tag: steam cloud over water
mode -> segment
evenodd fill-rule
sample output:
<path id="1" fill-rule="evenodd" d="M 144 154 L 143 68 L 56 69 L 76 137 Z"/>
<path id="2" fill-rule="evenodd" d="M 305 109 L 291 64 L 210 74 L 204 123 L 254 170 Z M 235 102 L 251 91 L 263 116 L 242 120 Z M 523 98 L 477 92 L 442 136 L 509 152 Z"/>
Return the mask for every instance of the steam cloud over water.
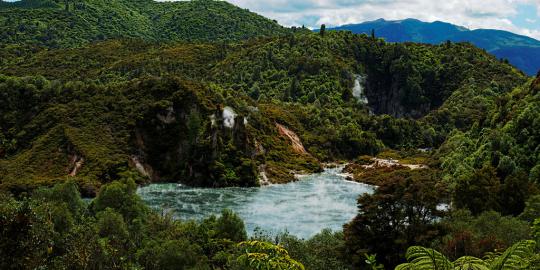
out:
<path id="1" fill-rule="evenodd" d="M 373 192 L 373 187 L 367 185 L 346 181 L 343 176 L 339 174 L 340 168 L 329 169 L 322 173 L 302 177 L 300 181 L 282 185 L 274 185 L 257 188 L 233 188 L 217 189 L 193 188 L 175 184 L 154 184 L 139 189 L 138 193 L 152 208 L 169 210 L 175 218 L 200 220 L 212 214 L 219 214 L 223 208 L 231 209 L 240 215 L 245 221 L 248 233 L 252 234 L 257 227 L 271 233 L 275 233 L 286 230 L 292 234 L 303 238 L 307 238 L 314 235 L 326 227 L 335 230 L 341 230 L 343 224 L 351 220 L 357 213 L 357 206 L 356 201 L 359 195 Z"/>

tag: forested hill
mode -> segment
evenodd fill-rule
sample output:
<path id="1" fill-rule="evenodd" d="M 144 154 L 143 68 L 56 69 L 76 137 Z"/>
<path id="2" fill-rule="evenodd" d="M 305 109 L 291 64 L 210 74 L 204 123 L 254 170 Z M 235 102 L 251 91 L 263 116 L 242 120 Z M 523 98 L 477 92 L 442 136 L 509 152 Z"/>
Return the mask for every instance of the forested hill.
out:
<path id="1" fill-rule="evenodd" d="M 149 0 L 108 0 L 63 1 L 27 0 L 15 3 L 0 2 L 0 269 L 254 269 L 254 263 L 261 269 L 390 269 L 410 259 L 396 269 L 440 269 L 457 269 L 465 263 L 476 269 L 539 269 L 540 259 L 533 239 L 540 240 L 540 76 L 532 78 L 471 43 L 445 42 L 440 44 L 390 43 L 379 37 L 347 31 L 311 31 L 283 28 L 274 22 L 222 1 L 156 2 Z M 173 220 L 166 209 L 160 215 L 147 208 L 136 194 L 138 183 L 177 182 L 190 186 L 216 187 L 250 187 L 296 181 L 296 175 L 320 172 L 326 163 L 348 163 L 344 170 L 353 181 L 376 185 L 377 189 L 358 198 L 358 215 L 338 233 L 326 231 L 306 241 L 286 236 L 267 237 L 256 232 L 248 243 L 243 221 L 228 210 L 200 222 Z M 79 190 L 85 197 L 96 197 L 87 204 L 81 200 Z M 295 196 L 300 201 L 314 199 L 308 196 Z"/>
<path id="2" fill-rule="evenodd" d="M 358 34 L 362 33 L 371 34 L 372 29 L 377 37 L 381 37 L 390 42 L 417 42 L 433 44 L 440 44 L 449 40 L 453 42 L 470 42 L 475 45 L 486 50 L 499 58 L 508 59 L 511 63 L 525 72 L 529 75 L 535 75 L 540 68 L 540 41 L 529 37 L 512 33 L 507 31 L 487 29 L 482 29 L 470 30 L 466 28 L 448 23 L 439 21 L 429 23 L 413 19 L 409 19 L 394 21 L 381 19 L 377 20 L 356 24 L 345 25 L 333 28 L 331 30 L 344 30 L 351 31 Z"/>
<path id="3" fill-rule="evenodd" d="M 16 2 L 6 2 L 0 1 L 0 46 L 13 45 L 31 45 L 51 47 L 76 47 L 91 42 L 115 38 L 137 38 L 149 41 L 163 42 L 176 41 L 225 41 L 240 40 L 258 36 L 278 35 L 291 31 L 271 20 L 223 1 L 204 0 L 165 2 L 159 2 L 147 0 L 23 0 Z"/>
<path id="4" fill-rule="evenodd" d="M 484 119 L 495 98 L 526 82 L 527 78 L 513 68 L 470 44 L 451 43 L 437 46 L 421 44 L 392 44 L 363 35 L 355 35 L 349 32 L 330 32 L 323 34 L 307 32 L 275 37 L 254 39 L 234 44 L 158 44 L 127 40 L 102 42 L 80 48 L 45 50 L 30 54 L 4 49 L 0 71 L 0 90 L 6 95 L 0 96 L 0 172 L 5 176 L 0 186 L 17 191 L 54 183 L 70 173 L 91 195 L 101 183 L 117 179 L 122 172 L 143 167 L 141 178 L 153 181 L 183 181 L 193 185 L 214 186 L 256 186 L 262 172 L 273 182 L 290 181 L 295 172 L 311 172 L 319 170 L 319 162 L 340 159 L 352 160 L 362 154 L 374 155 L 386 148 L 438 147 L 453 129 L 467 130 L 474 124 Z M 295 151 L 279 133 L 291 134 L 286 128 L 296 133 L 304 146 Z M 235 117 L 232 125 L 227 118 Z"/>

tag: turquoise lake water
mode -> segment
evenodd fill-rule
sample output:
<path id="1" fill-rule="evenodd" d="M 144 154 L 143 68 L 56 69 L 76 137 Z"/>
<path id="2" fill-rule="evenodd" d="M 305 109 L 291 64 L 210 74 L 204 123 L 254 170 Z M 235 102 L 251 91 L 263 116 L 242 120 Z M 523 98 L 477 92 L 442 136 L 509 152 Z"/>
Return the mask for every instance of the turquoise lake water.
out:
<path id="1" fill-rule="evenodd" d="M 374 188 L 371 186 L 345 180 L 344 176 L 340 174 L 341 168 L 327 169 L 321 173 L 300 177 L 299 181 L 281 185 L 273 185 L 255 188 L 226 188 L 222 189 L 194 188 L 178 184 L 154 184 L 139 188 L 138 193 L 148 205 L 157 210 L 170 213 L 176 218 L 184 220 L 191 219 L 199 220 L 212 214 L 219 214 L 224 207 L 233 210 L 243 218 L 249 234 L 253 233 L 256 227 L 273 234 L 286 230 L 291 234 L 304 238 L 311 237 L 325 228 L 329 228 L 333 230 L 341 230 L 343 225 L 352 219 L 357 213 L 357 199 L 359 195 L 373 192 Z"/>

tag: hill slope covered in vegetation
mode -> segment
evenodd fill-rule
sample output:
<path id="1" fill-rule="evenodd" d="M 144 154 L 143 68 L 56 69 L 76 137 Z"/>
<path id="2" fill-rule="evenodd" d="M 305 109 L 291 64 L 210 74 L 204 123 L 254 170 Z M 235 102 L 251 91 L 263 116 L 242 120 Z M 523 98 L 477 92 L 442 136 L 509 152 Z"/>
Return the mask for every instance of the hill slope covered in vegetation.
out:
<path id="1" fill-rule="evenodd" d="M 540 41 L 526 36 L 516 34 L 506 31 L 487 29 L 480 29 L 472 30 L 448 23 L 437 21 L 429 23 L 420 21 L 415 19 L 410 19 L 395 21 L 388 21 L 380 18 L 379 20 L 357 24 L 345 25 L 333 28 L 331 30 L 345 30 L 360 34 L 362 33 L 369 34 L 374 31 L 377 36 L 384 38 L 390 42 L 419 42 L 433 44 L 440 44 L 449 40 L 453 42 L 469 42 L 477 46 L 486 50 L 499 58 L 506 59 L 511 63 L 522 70 L 529 75 L 535 75 L 540 68 Z"/>
<path id="2" fill-rule="evenodd" d="M 53 48 L 77 47 L 92 42 L 116 38 L 137 38 L 142 40 L 158 42 L 191 41 L 227 41 L 240 40 L 258 36 L 279 35 L 290 31 L 275 22 L 244 9 L 239 8 L 224 1 L 211 1 L 205 0 L 166 2 L 158 2 L 150 0 L 113 0 L 109 1 L 99 0 L 78 1 L 72 0 L 65 1 L 55 0 L 23 0 L 19 2 L 0 2 L 0 46 L 5 47 L 26 45 L 31 46 L 43 46 Z"/>
<path id="3" fill-rule="evenodd" d="M 540 262 L 533 239 L 540 240 L 540 168 L 540 74 L 534 79 L 470 43 L 447 42 L 437 45 L 413 43 L 389 43 L 376 37 L 336 31 L 315 32 L 287 30 L 266 19 L 219 1 L 159 3 L 144 0 L 86 1 L 60 1 L 28 0 L 16 3 L 1 3 L 0 10 L 4 37 L 0 54 L 0 258 L 1 269 L 129 269 L 251 269 L 255 268 L 310 269 L 380 269 L 382 263 L 388 270 L 408 260 L 402 269 L 414 269 L 419 263 L 428 268 L 442 261 L 447 269 L 471 262 L 477 269 L 534 268 Z M 378 185 L 377 190 L 358 199 L 358 215 L 339 232 L 324 231 L 310 239 L 299 239 L 286 233 L 275 236 L 257 234 L 248 239 L 241 218 L 228 211 L 198 222 L 173 220 L 149 210 L 135 193 L 138 183 L 171 182 L 207 187 L 254 186 L 295 181 L 295 174 L 319 172 L 324 162 L 347 162 L 351 180 Z M 199 28 L 213 13 L 221 14 L 208 29 Z M 95 199 L 82 202 L 81 194 Z"/>
<path id="4" fill-rule="evenodd" d="M 44 50 L 23 57 L 8 53 L 2 73 L 12 76 L 39 74 L 46 77 L 3 77 L 1 86 L 4 90 L 2 138 L 3 160 L 0 166 L 9 179 L 27 179 L 29 175 L 46 182 L 73 173 L 92 182 L 114 179 L 120 169 L 140 165 L 152 171 L 142 173 L 154 181 L 184 179 L 192 184 L 208 186 L 256 185 L 256 179 L 263 168 L 290 167 L 286 171 L 311 171 L 319 169 L 316 160 L 352 159 L 364 154 L 374 155 L 385 147 L 431 147 L 439 145 L 453 128 L 467 129 L 476 121 L 469 114 L 481 118 L 485 113 L 477 106 L 490 106 L 483 93 L 474 91 L 497 85 L 489 91 L 493 94 L 508 92 L 527 79 L 510 66 L 503 64 L 484 52 L 466 44 L 425 45 L 415 44 L 390 44 L 364 36 L 335 32 L 324 36 L 308 33 L 253 40 L 236 45 L 200 45 L 192 44 L 162 45 L 142 44 L 137 41 L 110 41 L 75 49 Z M 296 131 L 310 154 L 299 156 L 298 165 L 289 158 L 271 151 L 281 148 L 274 138 L 279 138 L 276 128 L 277 123 Z M 357 82 L 364 76 L 363 88 L 368 104 L 363 103 L 352 93 Z M 228 109 L 232 111 L 235 125 L 224 123 Z M 176 139 L 152 141 L 160 137 L 179 136 L 179 132 L 187 132 Z M 11 186 L 12 181 L 4 180 L 2 184 Z M 59 153 L 56 160 L 48 152 Z M 470 102 L 458 96 L 471 96 Z M 458 97 L 460 102 L 446 105 Z M 83 164 L 81 170 L 76 169 L 76 164 Z M 292 152 L 284 148 L 279 153 Z M 266 159 L 257 160 L 260 153 Z"/>

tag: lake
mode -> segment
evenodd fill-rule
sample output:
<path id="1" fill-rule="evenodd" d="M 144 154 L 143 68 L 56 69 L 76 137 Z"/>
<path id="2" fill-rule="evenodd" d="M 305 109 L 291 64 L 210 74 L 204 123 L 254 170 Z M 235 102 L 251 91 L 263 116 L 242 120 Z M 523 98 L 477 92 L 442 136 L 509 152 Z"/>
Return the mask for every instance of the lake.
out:
<path id="1" fill-rule="evenodd" d="M 219 214 L 223 208 L 229 208 L 241 216 L 244 220 L 248 234 L 252 234 L 257 227 L 269 233 L 273 234 L 287 230 L 290 234 L 303 238 L 309 238 L 324 229 L 341 230 L 343 225 L 352 219 L 357 213 L 357 199 L 359 195 L 374 192 L 374 187 L 364 184 L 347 181 L 344 175 L 340 174 L 341 167 L 324 170 L 324 172 L 300 177 L 300 181 L 279 185 L 274 185 L 252 188 L 226 188 L 218 189 L 189 187 L 179 184 L 152 184 L 138 189 L 138 193 L 149 206 L 159 211 L 170 213 L 176 218 L 184 220 L 194 219 L 199 220 L 213 214 Z"/>

